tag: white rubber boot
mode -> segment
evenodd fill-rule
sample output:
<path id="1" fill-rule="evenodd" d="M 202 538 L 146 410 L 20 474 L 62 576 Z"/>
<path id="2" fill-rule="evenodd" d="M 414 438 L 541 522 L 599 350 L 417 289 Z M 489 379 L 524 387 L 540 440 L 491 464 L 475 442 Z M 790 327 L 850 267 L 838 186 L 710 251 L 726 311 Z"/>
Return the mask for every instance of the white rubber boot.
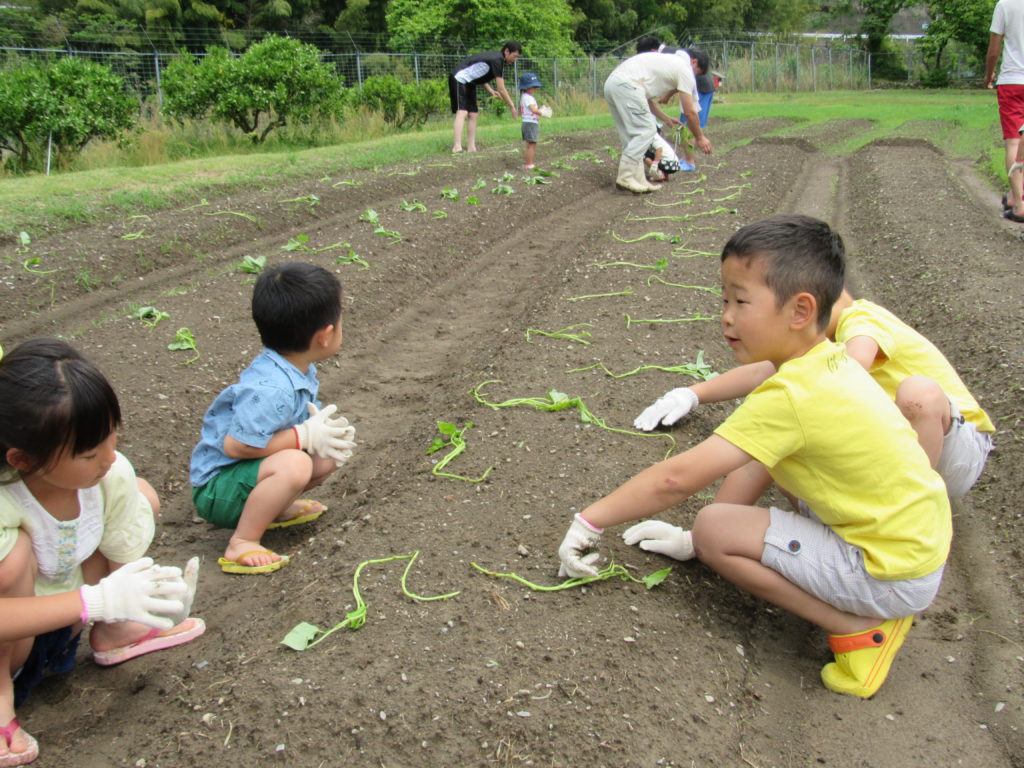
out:
<path id="1" fill-rule="evenodd" d="M 638 194 L 642 194 L 654 191 L 655 187 L 647 182 L 644 173 L 643 162 L 634 160 L 622 155 L 620 158 L 616 183 L 617 188 Z"/>

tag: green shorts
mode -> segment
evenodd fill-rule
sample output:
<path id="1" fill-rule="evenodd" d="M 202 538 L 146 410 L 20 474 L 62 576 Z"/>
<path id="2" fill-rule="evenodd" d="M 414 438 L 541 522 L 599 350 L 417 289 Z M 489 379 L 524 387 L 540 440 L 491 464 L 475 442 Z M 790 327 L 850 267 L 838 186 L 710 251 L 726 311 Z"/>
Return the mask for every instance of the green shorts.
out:
<path id="1" fill-rule="evenodd" d="M 200 517 L 218 527 L 232 529 L 236 527 L 247 499 L 257 483 L 259 469 L 264 459 L 242 460 L 227 466 L 204 485 L 193 489 L 192 496 L 195 507 Z"/>

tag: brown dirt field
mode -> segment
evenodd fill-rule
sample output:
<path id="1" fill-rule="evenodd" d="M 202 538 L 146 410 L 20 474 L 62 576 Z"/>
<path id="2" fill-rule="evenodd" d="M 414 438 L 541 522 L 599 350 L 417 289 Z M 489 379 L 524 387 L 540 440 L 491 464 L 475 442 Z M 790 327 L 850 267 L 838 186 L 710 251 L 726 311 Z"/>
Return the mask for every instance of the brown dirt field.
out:
<path id="1" fill-rule="evenodd" d="M 1024 454 L 1022 229 L 1000 218 L 997 197 L 966 167 L 916 138 L 873 144 L 852 156 L 827 151 L 868 124 L 842 121 L 738 145 L 766 130 L 760 121 L 712 123 L 709 133 L 719 146 L 737 146 L 702 165 L 700 181 L 680 174 L 655 196 L 635 197 L 612 189 L 611 131 L 542 142 L 538 162 L 565 161 L 550 185 L 523 184 L 516 146 L 373 173 L 347 173 L 210 200 L 210 204 L 65 231 L 31 243 L 45 276 L 24 271 L 11 243 L 2 246 L 0 340 L 7 347 L 35 335 L 66 335 L 107 373 L 126 411 L 121 449 L 160 492 L 165 508 L 152 554 L 165 563 L 205 558 L 195 612 L 210 625 L 205 637 L 189 645 L 102 670 L 84 652 L 73 674 L 48 680 L 18 715 L 41 745 L 40 766 L 280 765 L 285 766 L 755 766 L 1024 766 L 1024 540 L 1019 473 Z M 690 249 L 715 254 L 738 226 L 776 212 L 802 212 L 828 219 L 845 237 L 858 290 L 912 322 L 944 350 L 998 426 L 996 450 L 978 486 L 954 508 L 956 536 L 944 586 L 935 604 L 919 618 L 883 689 L 868 702 L 825 691 L 817 675 L 829 653 L 822 631 L 742 594 L 698 562 L 678 563 L 625 546 L 612 530 L 601 550 L 640 576 L 673 564 L 671 576 L 655 589 L 613 580 L 566 592 L 543 593 L 477 573 L 469 563 L 557 584 L 555 551 L 573 513 L 665 454 L 669 441 L 604 431 L 569 412 L 485 408 L 468 393 L 486 379 L 489 398 L 543 397 L 551 388 L 582 398 L 595 415 L 622 429 L 654 398 L 688 378 L 655 370 L 623 378 L 574 369 L 602 363 L 614 372 L 705 359 L 718 372 L 734 364 L 716 321 L 652 322 L 719 313 L 717 295 L 648 281 L 652 270 L 595 264 L 621 261 L 648 266 L 667 256 L 663 280 L 693 286 L 718 286 L 717 257 L 673 258 L 669 241 L 620 242 L 655 231 L 678 235 Z M 264 542 L 294 557 L 288 568 L 266 577 L 226 576 L 215 565 L 228 536 L 193 518 L 186 468 L 206 407 L 260 349 L 249 314 L 251 278 L 236 267 L 245 256 L 312 261 L 336 271 L 345 284 L 345 340 L 340 355 L 321 366 L 321 400 L 335 403 L 358 427 L 359 448 L 353 460 L 314 495 L 331 507 L 320 522 L 269 533 Z M 300 653 L 280 644 L 300 620 L 331 628 L 353 608 L 353 574 L 360 561 L 420 551 L 408 587 L 423 596 L 461 589 L 453 599 L 419 603 L 401 595 L 402 562 L 368 566 L 359 580 L 368 622 Z M 482 484 L 435 477 L 427 450 L 439 421 L 472 422 L 467 449 L 447 469 L 472 476 L 496 467 Z M 733 406 L 704 405 L 671 431 L 681 450 L 705 438 Z M 315 249 L 346 241 L 371 267 L 337 264 L 338 249 L 317 253 L 284 252 L 282 246 L 301 233 Z M 552 331 L 588 322 L 589 344 L 526 334 L 527 329 Z M 391 244 L 358 218 L 371 206 L 404 239 Z M 176 329 L 191 329 L 201 357 L 167 350 Z M 128 316 L 140 304 L 171 314 L 153 329 Z M 440 198 L 446 185 L 466 196 L 479 177 L 479 206 Z M 686 525 L 705 500 L 696 497 L 664 517 Z M 511 196 L 489 194 L 505 170 L 516 174 Z M 316 193 L 319 206 L 277 202 Z M 415 198 L 427 204 L 427 213 L 398 209 Z M 637 217 L 687 215 L 689 220 L 635 221 Z M 566 300 L 632 289 L 631 295 Z"/>

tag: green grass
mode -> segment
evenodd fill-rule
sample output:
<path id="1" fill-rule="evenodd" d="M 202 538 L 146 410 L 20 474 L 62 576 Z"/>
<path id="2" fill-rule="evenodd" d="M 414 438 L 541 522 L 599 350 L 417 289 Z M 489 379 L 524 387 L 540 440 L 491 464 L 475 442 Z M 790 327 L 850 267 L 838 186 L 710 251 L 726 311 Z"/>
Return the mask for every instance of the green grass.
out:
<path id="1" fill-rule="evenodd" d="M 328 176 L 337 183 L 349 172 L 388 165 L 408 169 L 418 164 L 450 162 L 451 123 L 447 118 L 428 123 L 422 130 L 323 147 L 244 154 L 229 154 L 135 167 L 115 167 L 69 172 L 47 176 L 0 177 L 0 238 L 13 238 L 19 231 L 53 230 L 88 222 L 117 219 L 167 207 L 187 206 L 234 189 L 276 186 L 294 179 Z M 778 135 L 837 119 L 869 119 L 874 127 L 828 149 L 836 153 L 851 153 L 873 140 L 888 137 L 929 139 L 951 156 L 971 160 L 998 186 L 1004 177 L 1002 147 L 995 96 L 991 91 L 929 90 L 886 90 L 784 94 L 723 94 L 723 102 L 714 106 L 709 134 L 714 141 L 714 121 L 787 119 L 799 124 L 774 131 Z M 600 102 L 575 105 L 542 124 L 542 140 L 555 135 L 611 129 L 611 118 Z M 479 142 L 484 148 L 520 144 L 520 127 L 515 120 L 484 114 L 480 117 Z M 729 150 L 729 145 L 717 145 L 718 152 Z"/>

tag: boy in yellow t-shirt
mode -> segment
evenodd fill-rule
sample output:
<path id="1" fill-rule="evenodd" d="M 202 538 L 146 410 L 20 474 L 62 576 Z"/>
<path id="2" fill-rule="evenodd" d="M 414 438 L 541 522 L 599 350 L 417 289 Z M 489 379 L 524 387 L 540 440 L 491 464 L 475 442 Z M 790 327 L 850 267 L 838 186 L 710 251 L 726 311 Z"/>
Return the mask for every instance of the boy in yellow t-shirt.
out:
<path id="1" fill-rule="evenodd" d="M 649 468 L 576 515 L 558 551 L 564 576 L 596 576 L 597 543 L 605 527 L 662 512 L 732 472 L 735 481 L 698 514 L 691 533 L 658 521 L 645 521 L 627 530 L 626 541 L 685 560 L 695 555 L 734 584 L 827 630 L 835 661 L 822 668 L 822 680 L 830 690 L 862 697 L 872 696 L 884 681 L 916 613 L 927 608 L 938 591 L 951 539 L 951 514 L 944 486 L 897 406 L 841 346 L 826 339 L 832 306 L 842 291 L 845 268 L 842 239 L 823 222 L 805 216 L 776 216 L 739 229 L 722 252 L 723 332 L 739 363 L 770 362 L 778 371 L 756 388 L 714 434 L 695 447 Z M 770 480 L 800 500 L 800 512 L 754 506 Z"/>
<path id="2" fill-rule="evenodd" d="M 893 400 L 914 429 L 932 465 L 944 480 L 950 499 L 958 499 L 968 492 L 982 472 L 992 447 L 994 425 L 971 394 L 953 367 L 933 343 L 881 306 L 865 300 L 856 300 L 844 289 L 832 310 L 827 337 L 846 346 L 847 354 L 861 364 Z M 672 425 L 700 403 L 718 402 L 746 395 L 776 371 L 768 361 L 736 368 L 712 379 L 687 387 L 670 390 L 639 415 L 633 424 L 639 429 L 652 430 L 659 424 Z"/>

